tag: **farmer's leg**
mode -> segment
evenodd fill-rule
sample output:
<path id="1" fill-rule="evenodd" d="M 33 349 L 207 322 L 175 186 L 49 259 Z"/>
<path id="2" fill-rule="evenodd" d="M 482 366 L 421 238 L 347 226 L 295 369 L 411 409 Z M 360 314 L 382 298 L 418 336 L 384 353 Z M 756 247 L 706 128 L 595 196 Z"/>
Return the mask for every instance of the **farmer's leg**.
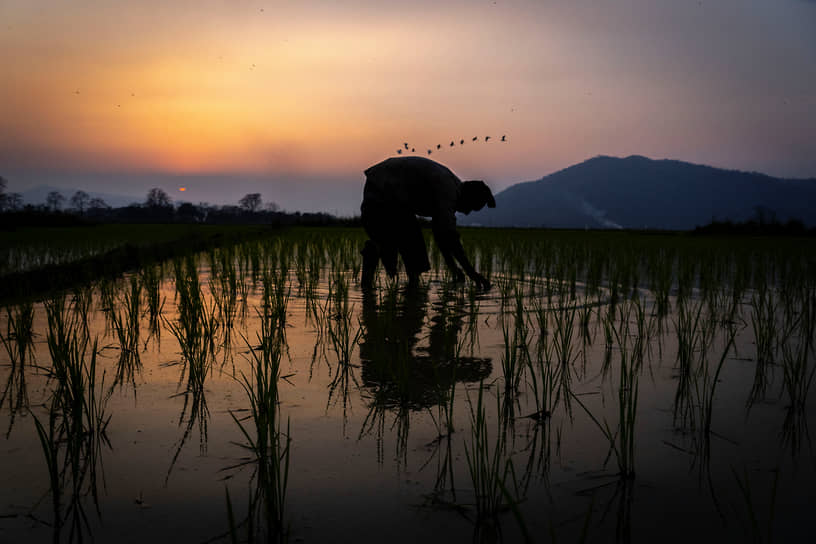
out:
<path id="1" fill-rule="evenodd" d="M 426 245 L 419 222 L 414 214 L 409 214 L 400 218 L 399 249 L 409 280 L 409 285 L 416 285 L 422 273 L 430 270 L 430 263 L 428 258 Z"/>
<path id="2" fill-rule="evenodd" d="M 370 239 L 366 242 L 361 253 L 363 257 L 363 266 L 361 278 L 361 287 L 366 288 L 372 287 L 376 273 L 378 263 L 381 259 L 388 274 L 392 277 L 396 275 L 396 269 L 397 251 L 393 233 L 390 214 L 379 205 L 373 205 L 364 201 L 361 207 L 361 222 Z"/>
<path id="3" fill-rule="evenodd" d="M 379 253 L 375 243 L 369 239 L 366 242 L 362 251 L 361 251 L 363 262 L 362 262 L 361 285 L 362 289 L 368 289 L 372 287 L 379 260 Z"/>

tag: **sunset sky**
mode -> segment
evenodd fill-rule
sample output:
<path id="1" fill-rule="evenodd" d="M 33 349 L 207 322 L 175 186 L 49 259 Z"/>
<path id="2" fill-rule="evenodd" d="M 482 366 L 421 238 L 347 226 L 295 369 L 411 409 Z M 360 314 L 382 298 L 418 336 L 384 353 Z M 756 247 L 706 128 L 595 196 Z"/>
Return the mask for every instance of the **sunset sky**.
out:
<path id="1" fill-rule="evenodd" d="M 404 142 L 447 165 L 463 178 L 484 179 L 497 191 L 517 182 L 531 180 L 599 154 L 669 158 L 788 177 L 816 177 L 816 2 L 807 0 L 433 1 L 164 1 L 0 0 L 0 175 L 9 181 L 8 191 L 23 191 L 41 185 L 143 196 L 150 187 L 162 187 L 176 200 L 234 203 L 247 192 L 256 192 L 290 210 L 324 210 L 351 215 L 360 203 L 364 168 L 396 153 Z"/>

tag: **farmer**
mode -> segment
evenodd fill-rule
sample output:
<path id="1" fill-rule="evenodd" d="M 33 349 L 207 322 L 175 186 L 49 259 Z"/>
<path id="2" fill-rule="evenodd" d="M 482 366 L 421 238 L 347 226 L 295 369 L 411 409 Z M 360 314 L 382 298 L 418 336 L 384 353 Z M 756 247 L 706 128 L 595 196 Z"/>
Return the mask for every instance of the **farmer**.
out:
<path id="1" fill-rule="evenodd" d="M 465 272 L 480 288 L 490 289 L 490 282 L 475 270 L 465 254 L 456 229 L 455 212 L 467 214 L 486 206 L 495 208 L 495 199 L 484 181 L 462 181 L 442 164 L 421 157 L 390 158 L 367 169 L 361 213 L 362 225 L 370 238 L 363 248 L 362 288 L 371 288 L 380 259 L 390 277 L 397 275 L 397 252 L 401 255 L 411 286 L 418 282 L 420 274 L 431 268 L 417 215 L 431 217 L 434 238 L 448 266 L 456 281 L 464 281 L 464 275 L 457 266 L 456 260 Z"/>

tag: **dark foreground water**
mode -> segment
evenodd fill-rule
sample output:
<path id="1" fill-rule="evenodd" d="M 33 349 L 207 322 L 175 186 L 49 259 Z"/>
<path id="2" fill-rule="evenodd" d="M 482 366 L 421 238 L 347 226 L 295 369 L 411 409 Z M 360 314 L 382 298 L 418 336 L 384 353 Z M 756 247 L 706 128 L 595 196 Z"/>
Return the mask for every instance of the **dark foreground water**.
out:
<path id="1" fill-rule="evenodd" d="M 679 302 L 674 292 L 662 316 L 649 290 L 614 301 L 608 290 L 546 293 L 521 280 L 515 289 L 496 275 L 493 290 L 480 294 L 431 274 L 421 288 L 410 290 L 384 282 L 374 294 L 362 295 L 352 275 L 325 270 L 309 294 L 299 289 L 294 269 L 286 280 L 285 342 L 281 342 L 280 427 L 290 441 L 288 479 L 283 510 L 284 538 L 294 542 L 433 542 L 494 541 L 625 542 L 754 541 L 805 542 L 810 536 L 816 460 L 806 426 L 816 407 L 806 390 L 794 411 L 789 391 L 798 346 L 813 342 L 796 330 L 776 337 L 772 359 L 760 368 L 749 290 L 729 320 L 711 316 L 698 294 Z M 34 305 L 34 348 L 23 366 L 1 349 L 0 528 L 1 542 L 45 542 L 55 540 L 55 518 L 62 525 L 56 536 L 62 541 L 94 538 L 95 542 L 230 542 L 229 493 L 237 539 L 246 541 L 248 504 L 258 482 L 241 430 L 231 414 L 250 426 L 247 395 L 239 378 L 250 371 L 251 350 L 261 344 L 264 285 L 257 283 L 238 298 L 228 344 L 223 325 L 217 330 L 203 389 L 192 391 L 188 384 L 189 364 L 169 326 L 180 319 L 176 283 L 165 269 L 160 292 L 166 303 L 153 334 L 144 292 L 138 310 L 138 357 L 123 362 L 123 342 L 110 315 L 125 308 L 128 278 L 115 285 L 113 310 L 98 288 L 92 291 L 85 345 L 98 338 L 97 395 L 109 420 L 95 460 L 88 462 L 78 494 L 72 492 L 71 468 L 58 460 L 62 488 L 55 503 L 47 462 L 48 443 L 38 436 L 35 417 L 48 429 L 50 401 L 60 381 L 51 375 L 47 311 L 41 302 Z M 470 469 L 481 450 L 501 478 L 492 509 L 484 506 Z M 205 307 L 218 314 L 208 266 L 202 262 L 199 277 Z M 802 377 L 811 380 L 814 361 L 812 346 L 804 350 Z M 334 301 L 340 276 L 346 278 L 348 297 Z M 482 411 L 486 435 L 474 435 L 474 420 Z M 50 444 L 63 460 L 70 440 Z M 0 317 L 0 331 L 7 331 L 12 310 Z M 342 348 L 344 333 L 350 358 L 345 363 Z M 76 311 L 69 295 L 64 315 Z M 6 346 L 14 346 L 14 335 L 5 332 Z M 261 528 L 267 523 L 262 514 L 252 522 Z"/>

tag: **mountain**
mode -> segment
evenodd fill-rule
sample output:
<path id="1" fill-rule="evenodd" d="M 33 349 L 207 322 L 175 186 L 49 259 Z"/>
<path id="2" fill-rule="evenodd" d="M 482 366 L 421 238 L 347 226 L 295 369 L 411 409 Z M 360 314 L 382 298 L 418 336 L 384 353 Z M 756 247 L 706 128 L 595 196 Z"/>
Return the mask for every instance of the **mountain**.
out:
<path id="1" fill-rule="evenodd" d="M 759 209 L 769 220 L 773 215 L 781 222 L 797 218 L 809 226 L 816 226 L 816 179 L 779 179 L 762 174 L 727 170 L 673 160 L 653 160 L 639 155 L 622 158 L 599 156 L 533 181 L 516 184 L 495 195 L 497 206 L 460 217 L 459 224 L 466 225 L 570 228 L 639 228 L 685 230 L 717 220 L 745 221 L 756 217 Z"/>

